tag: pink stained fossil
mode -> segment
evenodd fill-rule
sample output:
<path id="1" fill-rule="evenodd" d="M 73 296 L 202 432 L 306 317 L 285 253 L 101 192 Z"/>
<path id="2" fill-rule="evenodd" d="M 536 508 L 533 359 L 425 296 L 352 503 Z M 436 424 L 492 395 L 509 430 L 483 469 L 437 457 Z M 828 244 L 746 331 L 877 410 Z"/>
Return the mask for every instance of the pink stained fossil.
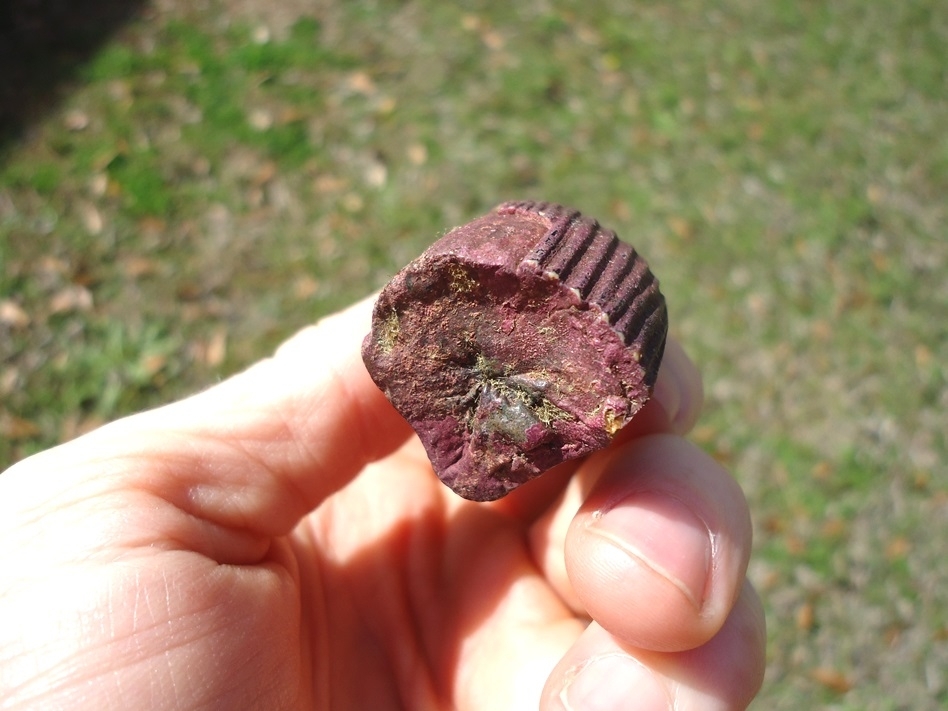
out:
<path id="1" fill-rule="evenodd" d="M 664 350 L 668 322 L 665 301 L 645 261 L 632 248 L 596 222 L 560 205 L 538 202 L 506 202 L 488 214 L 447 233 L 401 271 L 383 289 L 374 308 L 372 329 L 362 345 L 363 360 L 373 380 L 416 431 L 439 478 L 462 497 L 477 501 L 495 500 L 561 462 L 604 448 L 650 397 Z"/>

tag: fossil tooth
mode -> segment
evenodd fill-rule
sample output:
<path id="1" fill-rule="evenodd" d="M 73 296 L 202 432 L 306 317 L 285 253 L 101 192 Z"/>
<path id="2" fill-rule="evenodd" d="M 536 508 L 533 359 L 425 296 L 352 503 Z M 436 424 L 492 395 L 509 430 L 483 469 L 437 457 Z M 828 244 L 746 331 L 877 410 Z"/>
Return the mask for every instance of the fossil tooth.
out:
<path id="1" fill-rule="evenodd" d="M 632 248 L 596 222 L 560 205 L 538 202 L 506 202 L 486 215 L 447 233 L 401 271 L 383 289 L 375 305 L 372 330 L 363 343 L 363 359 L 372 378 L 418 434 L 440 479 L 462 497 L 478 501 L 494 500 L 559 463 L 604 448 L 650 397 L 664 350 L 667 327 L 666 303 L 645 261 Z"/>

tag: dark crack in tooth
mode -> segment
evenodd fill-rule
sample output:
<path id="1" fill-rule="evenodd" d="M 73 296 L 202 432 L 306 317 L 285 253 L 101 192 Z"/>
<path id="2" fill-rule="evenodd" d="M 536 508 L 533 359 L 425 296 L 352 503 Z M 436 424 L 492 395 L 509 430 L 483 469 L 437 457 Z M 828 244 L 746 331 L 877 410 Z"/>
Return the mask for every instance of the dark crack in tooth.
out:
<path id="1" fill-rule="evenodd" d="M 490 213 L 448 233 L 394 277 L 376 302 L 372 329 L 363 346 L 363 357 L 372 378 L 417 431 L 438 476 L 459 495 L 480 501 L 496 499 L 561 462 L 604 448 L 651 396 L 664 348 L 668 319 L 663 296 L 645 261 L 613 232 L 573 210 L 551 203 L 523 201 L 504 203 Z"/>
<path id="2" fill-rule="evenodd" d="M 655 282 L 654 278 L 641 260 L 636 260 L 634 266 L 620 286 L 620 290 L 614 300 L 614 308 L 607 309 L 617 329 L 626 336 L 627 342 L 631 342 L 638 334 L 638 330 L 655 308 L 663 306 L 651 299 L 655 292 L 652 288 Z"/>
<path id="3" fill-rule="evenodd" d="M 634 268 L 635 260 L 628 259 L 624 251 L 620 252 L 619 247 L 620 243 L 617 238 L 613 252 L 606 266 L 586 297 L 591 303 L 602 304 L 614 302 L 623 282 Z"/>
<path id="4" fill-rule="evenodd" d="M 616 262 L 615 256 L 620 243 L 613 234 L 611 239 L 598 239 L 584 251 L 573 273 L 569 275 L 570 284 L 576 288 L 584 299 L 597 303 L 590 298 L 594 290 L 607 279 L 607 271 L 610 264 Z"/>

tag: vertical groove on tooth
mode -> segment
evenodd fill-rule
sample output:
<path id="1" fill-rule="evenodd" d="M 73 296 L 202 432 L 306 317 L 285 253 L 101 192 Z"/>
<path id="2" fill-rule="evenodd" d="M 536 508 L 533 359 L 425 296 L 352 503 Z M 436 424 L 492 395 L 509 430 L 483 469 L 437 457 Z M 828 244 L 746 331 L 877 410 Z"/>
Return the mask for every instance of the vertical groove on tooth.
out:
<path id="1" fill-rule="evenodd" d="M 573 222 L 579 217 L 579 213 L 543 203 L 538 204 L 532 209 L 527 202 L 521 209 L 541 215 L 549 220 L 550 226 L 547 232 L 536 247 L 527 255 L 526 259 L 534 261 L 540 266 L 541 270 L 555 273 L 562 278 L 572 267 L 579 257 L 576 250 Z"/>
<path id="2" fill-rule="evenodd" d="M 625 336 L 627 342 L 634 340 L 651 316 L 661 305 L 657 298 L 657 292 L 654 278 L 650 273 L 646 272 L 647 279 L 643 279 L 637 286 L 638 288 L 633 298 L 623 314 L 615 320 L 614 326 Z"/>
<path id="3" fill-rule="evenodd" d="M 664 352 L 667 329 L 667 315 L 663 299 L 656 289 L 656 300 L 658 304 L 655 308 L 650 310 L 650 314 L 638 334 L 640 341 L 638 345 L 642 360 L 640 362 L 644 369 L 645 383 L 649 389 L 654 387 L 658 372 Z M 630 342 L 629 336 L 625 341 Z"/>
<path id="4" fill-rule="evenodd" d="M 628 315 L 637 297 L 648 284 L 654 280 L 645 263 L 631 247 L 627 252 L 628 267 L 623 277 L 616 285 L 613 298 L 609 302 L 602 304 L 601 308 L 608 313 L 610 320 L 621 332 L 625 333 L 625 329 L 619 325 Z"/>
<path id="5" fill-rule="evenodd" d="M 584 248 L 577 252 L 579 257 L 566 277 L 561 277 L 571 286 L 579 290 L 584 299 L 588 299 L 588 295 L 592 292 L 603 279 L 606 269 L 620 245 L 619 241 L 611 231 L 602 230 L 597 223 L 585 220 L 581 224 L 584 230 L 589 232 L 589 236 L 583 238 Z"/>
<path id="6" fill-rule="evenodd" d="M 617 238 L 612 242 L 607 262 L 598 277 L 598 281 L 589 289 L 588 297 L 589 301 L 598 305 L 606 304 L 615 299 L 620 285 L 635 266 L 635 260 L 628 259 L 624 253 L 625 250 L 618 250 L 622 243 Z"/>
<path id="7" fill-rule="evenodd" d="M 549 239 L 556 247 L 545 252 L 543 243 L 537 253 L 537 261 L 545 270 L 557 274 L 564 283 L 573 269 L 581 258 L 583 253 L 588 246 L 583 240 L 582 231 L 574 229 L 573 215 L 564 215 L 558 218 L 544 239 L 544 243 Z"/>

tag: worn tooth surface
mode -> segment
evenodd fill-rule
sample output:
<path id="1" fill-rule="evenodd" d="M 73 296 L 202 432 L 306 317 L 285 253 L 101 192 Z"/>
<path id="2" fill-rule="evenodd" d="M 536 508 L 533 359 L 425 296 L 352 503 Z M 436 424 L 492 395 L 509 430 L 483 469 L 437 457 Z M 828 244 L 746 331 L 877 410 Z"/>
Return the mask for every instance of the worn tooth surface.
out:
<path id="1" fill-rule="evenodd" d="M 440 479 L 461 496 L 481 502 L 496 499 L 557 464 L 604 447 L 649 399 L 663 353 L 667 328 L 665 301 L 645 261 L 613 232 L 577 212 L 549 202 L 507 202 L 484 216 L 449 232 L 395 276 L 383 290 L 375 306 L 372 330 L 363 344 L 363 358 L 373 379 L 417 432 Z"/>

